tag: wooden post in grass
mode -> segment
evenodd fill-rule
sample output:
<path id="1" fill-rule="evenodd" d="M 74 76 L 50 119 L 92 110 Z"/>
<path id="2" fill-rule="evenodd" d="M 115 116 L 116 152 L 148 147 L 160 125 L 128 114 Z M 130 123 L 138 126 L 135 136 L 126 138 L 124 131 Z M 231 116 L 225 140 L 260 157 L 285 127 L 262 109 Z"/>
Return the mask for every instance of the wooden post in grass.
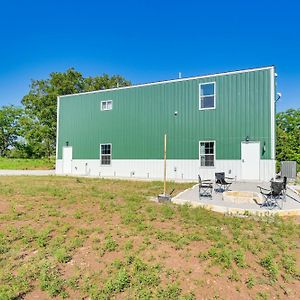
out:
<path id="1" fill-rule="evenodd" d="M 166 195 L 166 154 L 167 140 L 167 136 L 165 133 L 164 138 L 164 195 Z"/>
<path id="2" fill-rule="evenodd" d="M 166 158 L 167 142 L 167 134 L 164 134 L 164 190 L 163 194 L 159 194 L 158 197 L 158 202 L 162 202 L 171 201 L 171 196 L 167 194 L 166 187 L 167 172 L 166 167 L 166 162 L 167 156 Z"/>

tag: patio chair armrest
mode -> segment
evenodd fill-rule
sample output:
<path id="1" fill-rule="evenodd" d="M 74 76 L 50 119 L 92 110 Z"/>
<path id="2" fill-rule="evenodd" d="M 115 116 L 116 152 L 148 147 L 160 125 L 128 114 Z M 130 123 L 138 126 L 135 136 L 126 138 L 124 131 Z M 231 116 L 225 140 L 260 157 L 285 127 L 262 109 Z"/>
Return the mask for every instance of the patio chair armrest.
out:
<path id="1" fill-rule="evenodd" d="M 259 188 L 261 193 L 264 193 L 261 191 L 267 191 L 269 194 L 271 191 L 272 190 L 259 186 L 256 187 Z"/>
<path id="2" fill-rule="evenodd" d="M 208 179 L 204 179 L 204 180 L 201 181 L 203 182 L 212 183 L 212 180 Z"/>
<path id="3" fill-rule="evenodd" d="M 271 190 L 258 185 L 257 188 L 265 190 Z"/>
<path id="4" fill-rule="evenodd" d="M 225 177 L 225 179 L 234 180 L 236 178 L 230 177 Z"/>

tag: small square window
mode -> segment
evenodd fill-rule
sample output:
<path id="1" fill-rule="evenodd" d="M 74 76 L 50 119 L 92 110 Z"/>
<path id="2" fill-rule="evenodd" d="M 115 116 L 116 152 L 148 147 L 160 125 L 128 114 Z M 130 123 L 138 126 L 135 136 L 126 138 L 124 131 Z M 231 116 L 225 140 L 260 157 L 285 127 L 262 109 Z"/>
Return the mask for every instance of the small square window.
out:
<path id="1" fill-rule="evenodd" d="M 199 85 L 199 108 L 200 110 L 207 109 L 214 109 L 215 107 L 215 101 L 216 95 L 215 86 L 215 82 L 210 82 L 212 83 L 204 83 Z"/>
<path id="2" fill-rule="evenodd" d="M 101 106 L 101 111 L 112 110 L 112 105 L 113 107 L 112 102 L 112 100 L 108 100 L 104 101 L 101 101 L 100 108 Z"/>
<path id="3" fill-rule="evenodd" d="M 200 148 L 199 146 L 200 156 L 200 166 L 205 167 L 214 167 L 215 163 L 215 142 L 208 141 L 206 142 L 200 142 Z"/>

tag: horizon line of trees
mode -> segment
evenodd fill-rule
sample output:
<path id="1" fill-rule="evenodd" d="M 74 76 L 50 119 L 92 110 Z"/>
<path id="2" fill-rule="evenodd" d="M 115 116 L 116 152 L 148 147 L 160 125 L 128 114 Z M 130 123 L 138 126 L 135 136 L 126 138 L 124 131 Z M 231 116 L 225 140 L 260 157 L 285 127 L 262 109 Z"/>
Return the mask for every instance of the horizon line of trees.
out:
<path id="1" fill-rule="evenodd" d="M 29 92 L 22 98 L 21 107 L 10 105 L 0 107 L 0 157 L 29 158 L 49 158 L 55 155 L 56 139 L 57 96 L 62 95 L 106 89 L 131 85 L 130 81 L 119 75 L 108 76 L 106 73 L 101 76 L 89 77 L 85 77 L 78 71 L 73 68 L 71 68 L 64 72 L 54 72 L 49 75 L 49 78 L 42 80 L 32 80 L 30 86 Z M 276 134 L 277 138 L 276 149 L 276 158 L 278 161 L 291 160 L 297 161 L 298 166 L 300 166 L 300 108 L 296 109 L 289 109 L 276 115 Z"/>
<path id="2" fill-rule="evenodd" d="M 30 86 L 29 92 L 22 98 L 21 102 L 22 106 L 7 105 L 0 107 L 0 157 L 29 158 L 49 158 L 55 154 L 56 140 L 57 96 L 69 94 L 93 91 L 131 85 L 130 81 L 119 75 L 109 76 L 107 73 L 100 76 L 90 77 L 85 77 L 78 71 L 73 68 L 69 68 L 66 72 L 54 72 L 49 75 L 49 78 L 40 80 L 32 80 Z"/>

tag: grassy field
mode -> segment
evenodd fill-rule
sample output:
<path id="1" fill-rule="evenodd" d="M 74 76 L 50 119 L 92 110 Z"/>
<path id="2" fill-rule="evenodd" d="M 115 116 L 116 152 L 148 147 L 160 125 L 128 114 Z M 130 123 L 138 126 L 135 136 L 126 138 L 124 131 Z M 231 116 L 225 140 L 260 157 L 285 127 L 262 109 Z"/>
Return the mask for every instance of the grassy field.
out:
<path id="1" fill-rule="evenodd" d="M 0 181 L 0 299 L 59 299 L 63 298 L 78 299 L 250 299 L 296 299 L 300 293 L 300 273 L 299 269 L 300 251 L 300 230 L 299 219 L 264 218 L 266 219 L 227 217 L 198 208 L 168 204 L 158 204 L 149 200 L 151 196 L 156 195 L 162 191 L 163 186 L 161 182 L 142 182 L 60 177 L 2 177 Z M 176 184 L 176 193 L 191 185 L 187 184 Z"/>
<path id="2" fill-rule="evenodd" d="M 43 170 L 54 169 L 55 165 L 55 161 L 56 160 L 52 159 L 50 161 L 47 159 L 22 159 L 6 158 L 0 157 L 0 169 L 21 170 Z"/>

